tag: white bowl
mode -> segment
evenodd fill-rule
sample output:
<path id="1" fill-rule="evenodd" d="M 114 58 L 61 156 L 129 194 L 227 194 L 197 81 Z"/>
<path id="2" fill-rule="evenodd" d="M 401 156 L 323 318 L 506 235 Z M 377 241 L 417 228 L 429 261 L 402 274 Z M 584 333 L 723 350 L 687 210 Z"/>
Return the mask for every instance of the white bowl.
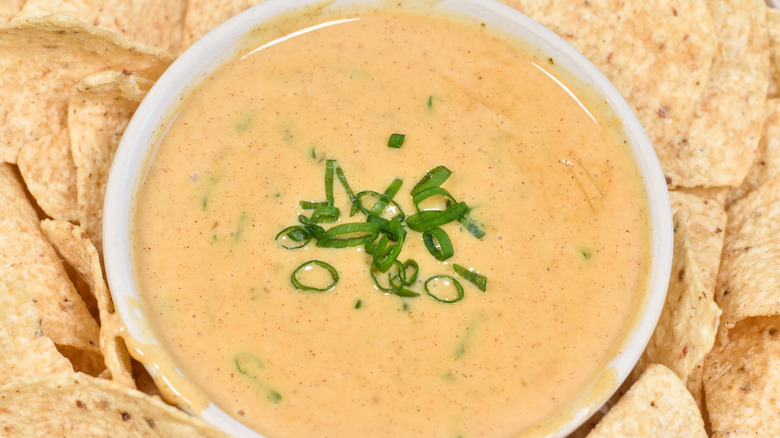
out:
<path id="1" fill-rule="evenodd" d="M 135 285 L 131 256 L 130 225 L 134 196 L 142 181 L 145 168 L 165 122 L 187 90 L 232 56 L 245 33 L 260 23 L 280 14 L 322 2 L 318 0 L 269 0 L 234 17 L 215 29 L 195 44 L 173 63 L 157 82 L 139 107 L 128 127 L 116 154 L 107 187 L 104 215 L 104 253 L 108 280 L 115 305 L 126 327 L 125 333 L 132 354 L 143 362 L 158 382 L 187 382 L 183 376 L 161 375 L 161 362 L 173 363 L 160 345 L 144 314 L 144 308 Z M 665 180 L 653 148 L 639 122 L 629 106 L 612 84 L 581 54 L 551 31 L 513 9 L 491 0 L 442 0 L 435 9 L 455 11 L 493 25 L 520 37 L 530 46 L 555 59 L 555 64 L 597 92 L 620 118 L 643 177 L 649 199 L 652 231 L 652 269 L 650 291 L 640 320 L 624 347 L 604 371 L 603 376 L 610 376 L 607 390 L 595 384 L 581 400 L 589 400 L 569 407 L 569 420 L 547 431 L 552 436 L 564 436 L 575 429 L 599 408 L 620 385 L 632 369 L 647 344 L 662 310 L 669 278 L 672 249 L 672 227 L 670 206 Z M 243 437 L 261 437 L 211 403 L 207 408 L 197 414 L 231 435 Z M 341 0 L 328 7 L 381 2 L 370 0 Z M 155 360 L 139 356 L 150 349 L 155 350 Z M 175 383 L 166 393 L 176 392 Z"/>

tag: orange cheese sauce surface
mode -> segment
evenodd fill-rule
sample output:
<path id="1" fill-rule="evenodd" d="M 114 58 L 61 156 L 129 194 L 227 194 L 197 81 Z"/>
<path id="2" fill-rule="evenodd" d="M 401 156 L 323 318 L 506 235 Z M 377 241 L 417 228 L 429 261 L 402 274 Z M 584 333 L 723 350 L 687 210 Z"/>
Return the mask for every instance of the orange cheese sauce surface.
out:
<path id="1" fill-rule="evenodd" d="M 614 356 L 635 324 L 647 285 L 650 270 L 648 208 L 639 173 L 614 116 L 574 86 L 567 90 L 556 81 L 550 62 L 478 26 L 406 13 L 377 12 L 316 29 L 244 54 L 221 67 L 186 95 L 153 157 L 135 200 L 133 223 L 133 262 L 143 303 L 165 347 L 173 353 L 177 367 L 226 412 L 267 437 L 421 436 L 442 437 L 513 436 L 545 421 L 582 392 Z M 313 212 L 301 208 L 300 201 L 325 201 L 325 160 L 336 160 L 353 191 L 384 191 L 395 177 L 404 182 L 394 199 L 408 216 L 416 211 L 408 191 L 431 169 L 442 164 L 453 172 L 441 187 L 471 207 L 470 215 L 486 232 L 479 240 L 456 221 L 442 226 L 453 242 L 455 256 L 440 263 L 428 253 L 418 232 L 409 229 L 399 260 L 416 259 L 420 278 L 408 288 L 422 295 L 404 298 L 377 290 L 368 272 L 372 257 L 362 248 L 318 248 L 313 240 L 304 249 L 286 250 L 275 241 L 277 233 Z M 328 292 L 297 291 L 290 274 L 301 264 L 317 258 L 338 270 L 339 282 Z M 437 302 L 424 292 L 423 281 L 439 273 L 454 276 L 463 285 L 464 299 L 452 304 Z M 337 177 L 333 192 L 341 223 L 366 221 L 362 213 L 349 217 L 351 202 Z M 454 262 L 477 271 L 488 278 L 486 292 L 453 273 Z M 406 134 L 399 149 L 386 146 L 391 133 Z"/>

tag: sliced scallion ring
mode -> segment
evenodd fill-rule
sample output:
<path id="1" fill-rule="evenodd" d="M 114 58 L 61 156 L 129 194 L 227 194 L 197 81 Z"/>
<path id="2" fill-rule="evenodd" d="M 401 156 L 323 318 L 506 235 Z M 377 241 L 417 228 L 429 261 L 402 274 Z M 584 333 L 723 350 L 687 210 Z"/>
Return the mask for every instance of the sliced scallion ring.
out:
<path id="1" fill-rule="evenodd" d="M 275 239 L 279 245 L 287 249 L 297 249 L 305 247 L 311 241 L 311 234 L 302 226 L 290 226 L 278 233 Z M 295 243 L 287 243 L 291 241 Z"/>
<path id="2" fill-rule="evenodd" d="M 418 182 L 413 188 L 410 193 L 413 196 L 423 189 L 434 187 L 439 187 L 443 182 L 447 180 L 452 173 L 450 170 L 443 166 L 437 166 L 437 167 L 428 171 Z"/>
<path id="3" fill-rule="evenodd" d="M 356 223 L 347 223 L 337 225 L 327 230 L 324 239 L 317 240 L 317 247 L 334 248 L 341 248 L 358 246 L 367 244 L 373 242 L 379 234 L 380 228 L 378 224 L 366 222 L 360 222 Z"/>
<path id="4" fill-rule="evenodd" d="M 325 292 L 330 290 L 335 287 L 339 280 L 339 276 L 337 271 L 334 267 L 327 263 L 319 260 L 311 260 L 304 263 L 294 270 L 291 276 L 291 282 L 296 289 L 304 291 L 310 291 Z M 302 283 L 299 277 L 301 275 L 311 271 L 318 267 L 325 270 L 331 276 L 331 282 L 326 284 L 325 286 L 309 285 Z"/>
<path id="5" fill-rule="evenodd" d="M 391 267 L 386 273 L 381 272 L 372 262 L 370 269 L 370 273 L 376 287 L 383 292 L 394 293 L 398 293 L 402 288 L 406 279 L 402 263 L 396 260 Z M 387 284 L 380 282 L 380 278 L 387 278 Z M 397 277 L 398 281 L 393 280 Z"/>
<path id="6" fill-rule="evenodd" d="M 395 178 L 388 187 L 383 194 L 375 203 L 370 210 L 371 214 L 379 216 L 385 209 L 389 202 L 393 200 L 394 196 L 398 193 L 403 182 L 400 178 Z"/>
<path id="7" fill-rule="evenodd" d="M 443 210 L 453 205 L 457 204 L 457 202 L 448 191 L 440 187 L 430 187 L 419 191 L 414 195 L 412 201 L 417 211 L 430 210 Z M 426 200 L 436 196 L 440 196 L 444 198 L 444 201 L 442 205 L 445 208 L 439 209 L 424 209 L 419 206 Z"/>
<path id="8" fill-rule="evenodd" d="M 418 277 L 419 271 L 419 266 L 417 262 L 413 259 L 409 259 L 402 263 L 405 272 L 406 278 L 405 285 L 410 285 L 416 282 Z M 412 272 L 410 275 L 408 271 L 410 267 L 414 270 Z"/>
<path id="9" fill-rule="evenodd" d="M 362 191 L 356 195 L 358 208 L 367 216 L 371 215 L 382 216 L 383 213 L 388 213 L 391 218 L 400 217 L 402 221 L 405 216 L 403 211 L 397 203 L 383 194 L 370 190 Z M 373 207 L 381 201 L 384 205 L 382 209 L 377 214 L 373 213 Z M 363 198 L 367 198 L 372 197 L 377 199 L 369 208 Z"/>
<path id="10" fill-rule="evenodd" d="M 476 285 L 481 291 L 486 292 L 487 283 L 487 279 L 485 276 L 464 267 L 458 264 L 453 264 L 453 268 L 456 273 L 468 281 Z"/>
<path id="11" fill-rule="evenodd" d="M 327 205 L 316 208 L 312 214 L 310 220 L 315 223 L 332 223 L 336 222 L 339 218 L 340 214 L 340 210 L 334 206 Z"/>
<path id="12" fill-rule="evenodd" d="M 422 237 L 425 245 L 431 255 L 438 260 L 442 261 L 454 256 L 454 249 L 451 240 L 445 231 L 437 226 L 423 232 Z"/>
<path id="13" fill-rule="evenodd" d="M 406 224 L 413 230 L 420 232 L 424 232 L 432 228 L 436 227 L 458 220 L 469 211 L 469 207 L 464 202 L 460 202 L 443 211 L 433 210 L 422 211 L 411 215 L 406 220 Z"/>
<path id="14" fill-rule="evenodd" d="M 458 281 L 449 275 L 441 274 L 442 275 L 437 275 L 430 278 L 424 283 L 424 287 L 427 294 L 437 301 L 444 303 L 454 303 L 460 301 L 464 296 L 463 288 Z M 446 296 L 442 294 L 438 294 L 430 289 L 435 288 L 440 288 L 439 284 L 443 284 L 443 288 L 449 286 L 453 287 L 456 293 L 454 296 Z"/>

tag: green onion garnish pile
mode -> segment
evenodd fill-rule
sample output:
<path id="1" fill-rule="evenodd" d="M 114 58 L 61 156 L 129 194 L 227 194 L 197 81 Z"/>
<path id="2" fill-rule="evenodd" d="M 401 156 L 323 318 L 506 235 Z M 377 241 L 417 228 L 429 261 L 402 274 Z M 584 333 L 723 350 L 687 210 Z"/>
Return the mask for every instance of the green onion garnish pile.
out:
<path id="1" fill-rule="evenodd" d="M 482 238 L 485 233 L 469 216 L 470 209 L 466 203 L 457 201 L 442 185 L 453 172 L 442 165 L 427 172 L 409 192 L 416 211 L 408 217 L 394 199 L 403 185 L 402 180 L 395 178 L 383 192 L 368 190 L 355 193 L 348 183 L 344 171 L 335 160 L 327 160 L 325 168 L 325 201 L 299 201 L 300 208 L 312 212 L 307 215 L 299 215 L 299 223 L 288 227 L 277 233 L 276 242 L 284 248 L 294 250 L 306 248 L 313 238 L 319 248 L 344 248 L 361 246 L 373 257 L 368 271 L 376 287 L 383 292 L 403 297 L 417 297 L 424 293 L 441 303 L 456 303 L 464 298 L 464 289 L 455 277 L 445 274 L 434 275 L 418 285 L 419 264 L 414 260 L 399 261 L 399 257 L 409 230 L 419 232 L 429 253 L 438 260 L 443 261 L 453 257 L 455 252 L 452 241 L 442 226 L 458 220 L 475 238 Z M 328 263 L 314 259 L 299 266 L 291 275 L 292 284 L 297 290 L 324 292 L 333 289 L 339 281 L 338 271 Z M 351 204 L 349 217 L 353 218 L 360 212 L 363 219 L 334 225 L 326 228 L 322 225 L 337 223 L 342 213 L 334 204 L 333 186 L 337 179 L 344 188 Z M 487 278 L 473 270 L 454 263 L 453 268 L 456 275 L 472 283 L 484 293 L 487 288 Z M 404 139 L 403 134 L 393 134 L 387 145 L 391 147 L 400 147 Z M 306 283 L 307 274 L 330 279 L 309 280 L 316 284 Z"/>

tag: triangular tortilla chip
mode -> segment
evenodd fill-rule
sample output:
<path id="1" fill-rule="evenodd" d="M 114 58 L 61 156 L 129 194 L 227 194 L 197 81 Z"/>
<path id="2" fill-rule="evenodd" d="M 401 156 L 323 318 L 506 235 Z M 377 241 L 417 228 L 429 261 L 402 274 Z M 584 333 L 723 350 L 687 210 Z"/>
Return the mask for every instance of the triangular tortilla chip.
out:
<path id="1" fill-rule="evenodd" d="M 105 359 L 106 368 L 111 372 L 111 378 L 124 386 L 135 388 L 135 384 L 132 375 L 130 356 L 116 329 L 119 316 L 114 314 L 114 307 L 104 277 L 98 253 L 86 234 L 79 227 L 64 221 L 58 221 L 44 220 L 41 224 L 41 228 L 48 239 L 62 256 L 81 276 L 90 285 L 90 289 L 97 299 L 101 322 L 100 333 L 100 348 Z"/>
<path id="2" fill-rule="evenodd" d="M 21 287 L 8 282 L 0 281 L 0 346 L 0 385 L 27 378 L 57 373 L 72 373 L 73 369 L 69 361 L 58 352 L 53 342 L 41 332 L 39 315 L 34 302 L 27 292 Z"/>
<path id="3" fill-rule="evenodd" d="M 720 52 L 713 61 L 707 88 L 696 104 L 695 116 L 669 144 L 655 144 L 664 172 L 672 186 L 723 186 L 740 184 L 747 173 L 753 159 L 763 127 L 769 78 L 769 54 L 767 50 L 769 39 L 766 27 L 766 5 L 764 0 L 707 0 L 715 23 Z"/>
<path id="4" fill-rule="evenodd" d="M 737 200 L 742 198 L 765 182 L 780 174 L 780 98 L 768 99 L 767 106 L 767 116 L 764 127 L 763 133 L 755 159 L 745 179 L 741 185 L 733 189 L 729 194 L 727 205 L 731 205 Z"/>
<path id="5" fill-rule="evenodd" d="M 95 378 L 81 373 L 55 375 L 22 381 L 0 387 L 0 422 L 4 436 L 23 437 L 35 436 L 136 438 L 149 437 L 182 437 L 229 438 L 225 435 L 200 419 L 188 415 L 156 398 L 122 386 L 112 381 Z"/>
<path id="6" fill-rule="evenodd" d="M 40 229 L 37 213 L 30 204 L 12 166 L 8 164 L 0 164 L 0 279 L 11 282 L 25 289 L 36 304 L 41 321 L 41 327 L 44 334 L 50 337 L 55 344 L 72 346 L 79 349 L 99 352 L 98 341 L 99 330 L 96 322 L 90 314 L 84 302 L 68 278 L 63 266 L 54 250 L 45 239 Z"/>
<path id="7" fill-rule="evenodd" d="M 72 16 L 86 22 L 121 35 L 129 40 L 164 49 L 175 54 L 180 43 L 186 0 L 133 0 L 27 0 L 24 6 L 15 18 L 30 17 L 39 17 L 52 14 Z"/>
<path id="8" fill-rule="evenodd" d="M 706 438 L 707 436 L 701 414 L 691 395 L 680 380 L 672 371 L 661 365 L 651 365 L 637 381 L 605 416 L 588 436 L 588 438 L 622 438 L 667 437 Z"/>
<path id="9" fill-rule="evenodd" d="M 4 96 L 0 101 L 0 113 L 4 122 L 0 127 L 0 162 L 16 162 L 18 151 L 26 143 L 57 132 L 65 127 L 66 109 L 71 87 L 88 74 L 108 70 L 121 71 L 126 70 L 140 77 L 152 80 L 157 78 L 173 59 L 166 52 L 131 42 L 117 35 L 70 17 L 60 16 L 49 16 L 41 18 L 16 20 L 0 25 L 0 95 Z"/>
<path id="10" fill-rule="evenodd" d="M 714 295 L 720 263 L 727 218 L 726 212 L 721 204 L 709 199 L 704 199 L 694 195 L 677 191 L 669 192 L 673 212 L 683 211 L 686 215 L 686 223 L 690 239 L 690 250 L 695 263 L 699 270 L 699 276 L 710 298 Z"/>
<path id="11" fill-rule="evenodd" d="M 78 210 L 76 202 L 76 170 L 70 152 L 70 143 L 67 130 L 63 129 L 53 134 L 25 144 L 21 149 L 17 157 L 17 165 L 28 189 L 41 209 L 49 216 L 57 219 L 70 220 L 78 220 Z"/>
<path id="12" fill-rule="evenodd" d="M 137 107 L 151 86 L 152 82 L 123 73 L 110 71 L 93 74 L 85 78 L 74 86 L 71 92 L 68 113 L 68 125 L 73 158 L 76 168 L 76 181 L 78 200 L 78 222 L 98 249 L 102 252 L 102 214 L 105 189 L 113 158 L 120 140 L 129 121 Z"/>
<path id="13" fill-rule="evenodd" d="M 727 329 L 732 327 L 742 319 L 754 316 L 780 315 L 780 271 L 777 266 L 780 258 L 780 179 L 779 174 L 730 207 L 728 211 L 728 223 L 724 241 L 723 256 L 719 273 L 716 299 L 723 311 L 722 321 Z"/>
<path id="14" fill-rule="evenodd" d="M 738 437 L 780 437 L 780 316 L 748 318 L 737 323 L 735 327 L 729 330 L 727 336 L 719 336 L 719 341 L 706 361 L 704 385 L 707 405 L 713 438 Z"/>
<path id="15" fill-rule="evenodd" d="M 721 311 L 715 303 L 712 291 L 706 289 L 700 278 L 700 272 L 693 258 L 691 242 L 688 229 L 689 218 L 685 210 L 674 214 L 674 252 L 669 286 L 663 310 L 657 326 L 634 372 L 640 375 L 649 364 L 661 364 L 672 370 L 683 382 L 687 382 L 690 375 L 711 349 L 714 343 Z"/>

